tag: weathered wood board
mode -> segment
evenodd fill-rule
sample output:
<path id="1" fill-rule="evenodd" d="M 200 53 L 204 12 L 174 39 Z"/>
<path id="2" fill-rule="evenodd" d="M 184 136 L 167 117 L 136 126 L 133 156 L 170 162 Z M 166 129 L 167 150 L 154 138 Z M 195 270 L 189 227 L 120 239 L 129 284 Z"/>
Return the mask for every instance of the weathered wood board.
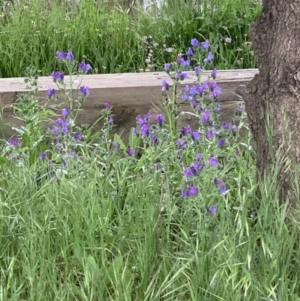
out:
<path id="1" fill-rule="evenodd" d="M 162 94 L 162 81 L 166 80 L 172 87 L 173 81 L 166 72 L 146 72 L 144 73 L 110 74 L 90 75 L 84 75 L 77 77 L 73 87 L 75 94 L 77 88 L 82 85 L 90 87 L 90 94 L 82 106 L 82 110 L 77 117 L 78 124 L 92 124 L 99 118 L 101 110 L 103 109 L 106 102 L 113 106 L 114 122 L 116 126 L 114 132 L 121 133 L 126 137 L 130 129 L 136 125 L 136 115 L 143 115 L 150 111 L 158 113 L 157 107 L 161 100 Z M 216 81 L 223 91 L 219 99 L 222 103 L 222 114 L 224 121 L 229 121 L 236 108 L 236 102 L 239 98 L 235 91 L 242 85 L 244 85 L 251 80 L 258 71 L 255 69 L 243 69 L 239 70 L 233 70 L 219 71 L 217 77 Z M 20 94 L 28 92 L 23 78 L 5 78 L 0 80 L 0 94 L 1 108 L 3 111 L 3 122 L 18 125 L 22 124 L 13 115 L 11 106 L 17 99 Z M 38 81 L 38 91 L 37 96 L 40 103 L 54 108 L 54 102 L 48 100 L 46 95 L 47 89 L 56 87 L 51 77 L 40 77 Z M 178 127 L 189 124 L 194 127 L 198 121 L 186 114 L 179 117 L 178 122 Z M 179 85 L 178 91 L 186 85 L 191 85 L 195 80 L 194 72 L 189 72 L 188 78 Z M 14 133 L 8 125 L 2 129 L 2 136 L 9 137 Z M 182 110 L 188 111 L 189 105 L 184 103 L 179 97 L 176 101 L 182 105 Z M 211 72 L 209 71 L 203 71 L 201 78 L 202 81 L 207 80 Z M 64 82 L 69 86 L 69 80 L 67 75 Z M 100 129 L 101 123 L 95 128 Z"/>

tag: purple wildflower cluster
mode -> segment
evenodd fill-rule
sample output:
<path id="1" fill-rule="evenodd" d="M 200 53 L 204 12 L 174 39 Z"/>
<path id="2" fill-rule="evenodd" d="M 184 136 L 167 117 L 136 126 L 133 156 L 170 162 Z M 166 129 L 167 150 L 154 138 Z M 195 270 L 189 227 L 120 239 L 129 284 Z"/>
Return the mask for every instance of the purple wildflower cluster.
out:
<path id="1" fill-rule="evenodd" d="M 138 127 L 134 128 L 134 135 L 138 135 L 147 140 L 152 142 L 153 145 L 158 145 L 160 141 L 157 134 L 160 128 L 162 128 L 165 119 L 163 115 L 159 113 L 156 117 L 156 121 L 159 127 L 151 125 L 150 121 L 152 117 L 152 113 L 148 113 L 142 118 L 139 114 L 136 119 L 137 123 L 137 126 Z"/>

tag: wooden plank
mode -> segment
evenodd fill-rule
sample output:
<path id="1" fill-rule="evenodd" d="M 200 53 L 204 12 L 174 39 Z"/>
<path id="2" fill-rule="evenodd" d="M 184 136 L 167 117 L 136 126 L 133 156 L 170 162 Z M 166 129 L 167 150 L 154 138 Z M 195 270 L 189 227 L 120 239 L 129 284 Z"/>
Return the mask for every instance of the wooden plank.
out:
<path id="1" fill-rule="evenodd" d="M 170 80 L 169 76 L 164 72 L 147 72 L 143 73 L 110 74 L 88 75 L 82 75 L 78 77 L 74 83 L 72 88 L 75 89 L 82 85 L 90 87 L 90 93 L 87 99 L 83 104 L 83 108 L 102 108 L 104 103 L 107 102 L 113 105 L 142 105 L 159 102 L 161 98 L 161 86 L 163 80 Z M 4 78 L 0 80 L 0 99 L 2 103 L 2 106 L 8 106 L 15 102 L 19 94 L 28 92 L 23 78 Z M 48 88 L 57 88 L 51 77 L 40 77 L 38 80 L 38 91 L 37 96 L 41 104 L 54 105 L 54 102 L 48 102 L 46 95 Z M 68 85 L 71 84 L 67 75 L 64 82 Z"/>
<path id="2" fill-rule="evenodd" d="M 80 112 L 77 121 L 78 125 L 86 123 L 92 125 L 97 119 L 105 102 L 110 103 L 113 107 L 114 120 L 116 126 L 114 131 L 118 133 L 124 133 L 125 138 L 127 137 L 131 127 L 135 127 L 137 115 L 143 115 L 150 111 L 158 113 L 155 107 L 161 100 L 161 84 L 164 79 L 172 86 L 173 82 L 169 76 L 163 72 L 147 72 L 145 73 L 114 74 L 86 75 L 77 78 L 76 86 L 84 85 L 90 87 L 90 94 L 84 103 L 82 112 Z M 234 112 L 236 105 L 235 101 L 239 100 L 239 96 L 234 93 L 243 94 L 245 84 L 252 79 L 254 75 L 258 72 L 257 69 L 219 71 L 216 80 L 223 90 L 220 99 L 222 103 L 222 115 L 225 119 Z M 0 79 L 0 95 L 1 107 L 8 106 L 15 102 L 19 94 L 28 92 L 23 78 L 7 78 L 5 79 Z M 48 88 L 56 87 L 51 77 L 40 77 L 38 83 L 38 98 L 41 104 L 46 104 L 47 100 L 45 96 Z M 190 123 L 194 126 L 197 122 L 194 118 L 186 114 L 179 117 L 178 124 L 178 128 Z M 11 122 L 17 125 L 21 124 L 17 119 L 12 116 L 11 108 L 7 108 L 4 112 L 3 122 Z M 179 88 L 193 83 L 195 79 L 193 72 L 189 72 L 188 79 L 179 84 Z M 10 128 L 4 127 L 4 137 L 8 138 L 14 133 Z M 202 74 L 202 80 L 206 80 L 212 71 L 204 71 Z M 182 110 L 188 110 L 189 105 L 180 100 L 177 101 L 182 105 Z M 101 128 L 101 122 L 95 129 L 97 130 Z M 68 85 L 68 75 L 65 81 Z M 51 101 L 48 105 L 55 105 Z"/>

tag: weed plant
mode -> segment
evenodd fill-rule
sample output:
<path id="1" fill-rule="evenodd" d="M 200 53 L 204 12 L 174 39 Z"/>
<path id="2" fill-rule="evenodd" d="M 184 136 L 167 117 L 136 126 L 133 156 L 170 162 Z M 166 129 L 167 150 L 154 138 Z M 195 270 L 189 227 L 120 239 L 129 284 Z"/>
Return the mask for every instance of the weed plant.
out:
<path id="1" fill-rule="evenodd" d="M 111 134 L 113 120 L 110 104 L 105 104 L 101 115 L 104 125 L 101 131 L 94 133 L 91 128 L 83 130 L 75 121 L 78 110 L 89 94 L 89 87 L 78 85 L 77 97 L 64 82 L 64 75 L 61 71 L 52 72 L 54 85 L 48 89 L 47 97 L 56 100 L 62 116 L 54 116 L 51 110 L 38 104 L 35 94 L 38 81 L 35 68 L 27 68 L 28 94 L 21 96 L 14 106 L 16 116 L 24 121 L 24 126 L 16 129 L 17 135 L 6 142 L 1 150 L 0 165 L 1 170 L 0 193 L 0 301 L 20 300 L 33 301 L 109 300 L 113 301 L 130 300 L 142 301 L 231 300 L 299 300 L 299 249 L 297 245 L 299 229 L 296 222 L 284 223 L 285 206 L 279 207 L 276 178 L 278 167 L 274 167 L 272 177 L 267 177 L 259 183 L 255 180 L 254 153 L 249 144 L 251 134 L 239 135 L 244 114 L 243 103 L 238 106 L 235 116 L 226 123 L 220 125 L 218 96 L 222 93 L 214 80 L 218 71 L 214 68 L 210 78 L 201 79 L 201 68 L 212 68 L 214 56 L 208 40 L 200 42 L 194 38 L 186 52 L 174 62 L 168 62 L 163 66 L 175 81 L 173 88 L 165 81 L 162 85 L 162 114 L 156 115 L 156 123 L 149 124 L 150 116 L 137 116 L 137 126 L 132 130 L 128 146 L 119 136 Z M 177 93 L 190 104 L 195 115 L 199 117 L 199 127 L 194 129 L 188 126 L 176 131 L 177 108 L 175 104 Z M 57 61 L 64 64 L 74 83 L 77 73 L 89 73 L 91 66 L 86 62 L 76 63 L 73 53 L 58 51 L 56 57 Z M 195 83 L 176 92 L 176 84 L 186 78 L 186 70 L 195 70 Z M 261 190 L 260 207 L 254 195 L 258 186 Z M 58 89 L 64 92 L 62 99 L 56 97 Z"/>
<path id="2" fill-rule="evenodd" d="M 185 47 L 194 36 L 200 39 L 209 39 L 215 47 L 215 66 L 219 69 L 250 68 L 256 67 L 256 63 L 248 37 L 249 25 L 256 20 L 262 7 L 253 0 L 220 0 L 202 1 L 195 5 L 181 1 L 167 1 L 167 5 L 162 5 L 159 9 L 154 5 L 146 9 L 136 6 L 129 10 L 120 6 L 112 6 L 106 1 L 74 0 L 26 0 L 24 1 L 2 1 L 0 8 L 0 77 L 15 77 L 24 76 L 24 69 L 28 66 L 34 65 L 41 75 L 47 76 L 54 70 L 61 67 L 65 73 L 66 68 L 53 59 L 53 54 L 58 49 L 73 50 L 74 55 L 80 60 L 86 59 L 91 65 L 95 73 L 103 73 L 138 72 L 148 70 L 163 70 L 164 61 L 176 60 L 178 54 L 185 51 Z"/>

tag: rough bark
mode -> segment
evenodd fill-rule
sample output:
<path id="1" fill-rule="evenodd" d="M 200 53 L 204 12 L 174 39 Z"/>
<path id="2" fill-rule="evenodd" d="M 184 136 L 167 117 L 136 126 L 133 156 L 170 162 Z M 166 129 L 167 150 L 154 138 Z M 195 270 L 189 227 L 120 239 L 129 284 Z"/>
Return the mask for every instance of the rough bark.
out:
<path id="1" fill-rule="evenodd" d="M 293 187 L 294 182 L 292 172 L 293 167 L 300 163 L 300 137 L 299 133 L 300 125 L 300 23 L 300 0 L 263 0 L 263 8 L 260 17 L 250 28 L 250 36 L 258 63 L 259 72 L 246 87 L 245 104 L 251 130 L 256 141 L 257 167 L 259 180 L 275 163 L 275 155 L 279 150 L 291 159 L 281 163 L 278 179 L 281 202 L 289 202 L 290 207 L 295 208 L 297 202 Z M 269 115 L 273 129 L 271 144 L 268 138 L 266 126 Z"/>

